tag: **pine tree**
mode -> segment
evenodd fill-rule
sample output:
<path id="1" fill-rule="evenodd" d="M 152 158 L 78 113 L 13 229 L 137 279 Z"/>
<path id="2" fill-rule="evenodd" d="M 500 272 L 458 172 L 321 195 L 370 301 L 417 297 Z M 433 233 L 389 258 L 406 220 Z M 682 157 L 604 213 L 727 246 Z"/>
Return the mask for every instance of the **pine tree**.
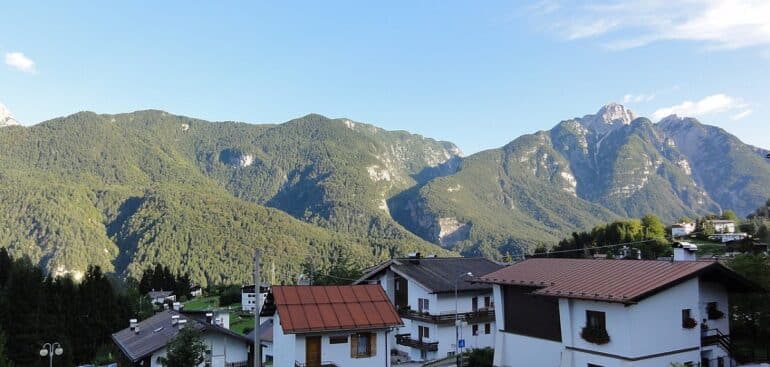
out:
<path id="1" fill-rule="evenodd" d="M 12 367 L 14 366 L 12 362 L 8 359 L 6 351 L 6 337 L 4 332 L 0 328 L 0 367 Z"/>
<path id="2" fill-rule="evenodd" d="M 200 365 L 204 361 L 206 350 L 206 346 L 202 340 L 200 334 L 189 326 L 180 331 L 176 337 L 169 345 L 166 357 L 161 357 L 160 364 L 165 367 L 187 367 Z"/>

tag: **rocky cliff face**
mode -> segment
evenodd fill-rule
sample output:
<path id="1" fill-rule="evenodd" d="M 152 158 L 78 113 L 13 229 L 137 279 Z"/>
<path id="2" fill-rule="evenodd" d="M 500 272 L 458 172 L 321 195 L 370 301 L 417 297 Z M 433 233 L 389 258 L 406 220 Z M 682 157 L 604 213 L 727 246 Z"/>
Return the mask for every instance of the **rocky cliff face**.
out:
<path id="1" fill-rule="evenodd" d="M 19 122 L 13 118 L 10 112 L 7 108 L 7 107 L 2 104 L 0 104 L 0 127 L 3 127 L 19 125 Z"/>

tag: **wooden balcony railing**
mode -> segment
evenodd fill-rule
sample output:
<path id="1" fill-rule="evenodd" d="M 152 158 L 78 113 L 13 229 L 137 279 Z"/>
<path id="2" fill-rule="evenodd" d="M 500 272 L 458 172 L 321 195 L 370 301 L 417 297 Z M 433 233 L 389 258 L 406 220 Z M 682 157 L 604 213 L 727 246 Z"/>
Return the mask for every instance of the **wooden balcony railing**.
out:
<path id="1" fill-rule="evenodd" d="M 438 342 L 429 341 L 425 340 L 419 340 L 411 338 L 411 335 L 407 334 L 396 334 L 396 340 L 397 344 L 414 348 L 422 350 L 431 351 L 438 351 Z"/>
<path id="2" fill-rule="evenodd" d="M 434 315 L 427 312 L 420 312 L 407 308 L 403 308 L 399 310 L 399 315 L 403 318 L 420 321 L 437 324 L 454 324 L 456 318 L 454 314 L 442 314 Z M 491 322 L 495 320 L 494 309 L 490 308 L 486 308 L 471 312 L 461 313 L 456 317 L 461 321 L 465 321 L 469 323 L 478 323 Z"/>

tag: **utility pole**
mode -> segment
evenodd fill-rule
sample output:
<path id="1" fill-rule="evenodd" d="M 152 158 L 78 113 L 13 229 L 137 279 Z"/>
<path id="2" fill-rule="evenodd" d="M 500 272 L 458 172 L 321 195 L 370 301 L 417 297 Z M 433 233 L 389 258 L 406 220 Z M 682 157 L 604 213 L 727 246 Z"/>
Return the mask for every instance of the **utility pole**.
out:
<path id="1" fill-rule="evenodd" d="M 262 352 L 261 347 L 260 315 L 262 306 L 262 300 L 260 290 L 261 286 L 260 267 L 260 260 L 261 254 L 259 249 L 255 249 L 254 260 L 254 282 L 256 297 L 255 301 L 254 320 L 255 324 L 254 331 L 255 329 L 254 346 L 254 367 L 261 367 Z"/>

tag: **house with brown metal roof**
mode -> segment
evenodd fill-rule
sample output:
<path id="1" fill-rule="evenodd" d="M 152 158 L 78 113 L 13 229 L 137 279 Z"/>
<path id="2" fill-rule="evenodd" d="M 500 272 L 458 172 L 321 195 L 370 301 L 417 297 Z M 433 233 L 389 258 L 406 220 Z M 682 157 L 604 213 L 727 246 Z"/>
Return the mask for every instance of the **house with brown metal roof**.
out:
<path id="1" fill-rule="evenodd" d="M 545 366 L 606 367 L 669 366 L 672 362 L 687 365 L 718 366 L 733 366 L 730 353 L 728 293 L 755 291 L 759 288 L 716 261 L 699 261 L 683 253 L 687 249 L 675 249 L 675 259 L 686 259 L 681 261 L 532 258 L 476 279 L 479 282 L 493 285 L 497 319 L 500 325 L 495 342 L 494 366 Z"/>
<path id="2" fill-rule="evenodd" d="M 377 283 L 383 288 L 404 321 L 404 326 L 391 336 L 391 343 L 399 353 L 414 361 L 428 361 L 446 357 L 464 349 L 493 347 L 496 328 L 492 286 L 488 284 L 469 282 L 473 276 L 481 276 L 502 269 L 502 265 L 484 258 L 440 257 L 425 257 L 415 254 L 415 256 L 390 260 L 368 270 L 356 283 Z"/>
<path id="3" fill-rule="evenodd" d="M 314 367 L 361 367 L 390 366 L 390 358 L 388 336 L 395 328 L 404 325 L 381 287 L 377 285 L 350 285 L 346 286 L 272 286 L 272 293 L 276 308 L 273 326 L 273 360 L 275 366 Z"/>
<path id="4" fill-rule="evenodd" d="M 129 320 L 129 327 L 111 335 L 112 340 L 132 366 L 154 367 L 160 366 L 159 359 L 166 355 L 167 346 L 179 333 L 184 328 L 192 328 L 199 331 L 207 350 L 204 363 L 200 366 L 233 367 L 246 367 L 253 358 L 252 347 L 254 342 L 244 336 L 217 325 L 212 318 L 201 319 L 173 310 L 165 310 L 141 321 L 135 319 Z"/>

